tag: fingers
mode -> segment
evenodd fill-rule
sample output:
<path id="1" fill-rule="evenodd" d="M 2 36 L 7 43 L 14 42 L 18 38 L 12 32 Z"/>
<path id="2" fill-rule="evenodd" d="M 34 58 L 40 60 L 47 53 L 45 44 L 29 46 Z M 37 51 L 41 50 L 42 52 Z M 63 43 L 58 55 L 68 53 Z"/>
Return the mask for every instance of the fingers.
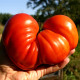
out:
<path id="1" fill-rule="evenodd" d="M 68 56 L 68 57 L 72 55 L 75 51 L 75 49 L 74 49 L 72 50 L 71 50 Z"/>
<path id="2" fill-rule="evenodd" d="M 64 61 L 57 65 L 52 66 L 45 68 L 44 66 L 42 69 L 38 69 L 37 72 L 38 75 L 39 73 L 38 79 L 44 75 L 47 74 L 58 71 L 59 70 L 63 68 L 69 63 L 70 59 L 67 57 Z"/>
<path id="3" fill-rule="evenodd" d="M 60 69 L 58 65 L 53 65 L 55 66 L 51 66 L 46 68 L 39 69 L 36 71 L 38 75 L 38 79 L 43 76 L 50 73 L 58 71 Z"/>
<path id="4" fill-rule="evenodd" d="M 68 55 L 68 57 L 65 58 L 64 61 L 60 63 L 60 64 L 46 68 L 46 70 L 44 71 L 45 72 L 45 74 L 47 74 L 52 72 L 55 72 L 63 68 L 69 63 L 70 59 L 68 58 L 71 55 L 75 52 L 75 49 L 71 50 L 69 55 Z M 44 70 L 44 69 L 43 70 Z"/>
<path id="5" fill-rule="evenodd" d="M 75 51 L 75 49 L 74 49 L 72 50 L 71 50 L 69 55 L 67 55 L 69 56 L 65 58 L 63 62 L 62 62 L 57 65 L 52 66 L 48 67 L 43 67 L 37 70 L 37 74 L 39 74 L 38 79 L 44 75 L 47 74 L 58 71 L 59 70 L 63 68 L 69 63 L 70 59 L 68 57 L 74 53 Z"/>
<path id="6" fill-rule="evenodd" d="M 74 49 L 70 51 L 69 56 L 65 58 L 63 62 L 59 64 L 60 68 L 62 69 L 63 68 L 69 63 L 70 59 L 68 58 L 70 56 L 75 52 L 75 49 Z"/>
<path id="7" fill-rule="evenodd" d="M 70 59 L 68 57 L 64 59 L 64 61 L 59 64 L 58 65 L 61 70 L 63 68 L 69 63 Z"/>
<path id="8" fill-rule="evenodd" d="M 74 49 L 70 51 L 70 54 L 73 54 L 75 51 L 75 49 Z"/>

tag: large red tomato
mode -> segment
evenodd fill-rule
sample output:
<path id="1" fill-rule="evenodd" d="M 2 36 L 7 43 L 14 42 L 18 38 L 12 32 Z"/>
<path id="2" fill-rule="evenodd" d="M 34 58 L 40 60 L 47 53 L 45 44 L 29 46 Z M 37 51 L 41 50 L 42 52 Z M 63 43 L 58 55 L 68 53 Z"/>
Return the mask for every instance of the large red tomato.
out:
<path id="1" fill-rule="evenodd" d="M 41 64 L 55 64 L 59 63 L 65 59 L 69 53 L 69 51 L 77 46 L 78 40 L 78 33 L 76 27 L 74 23 L 69 17 L 62 15 L 57 15 L 50 18 L 45 21 L 43 27 L 45 29 L 38 34 L 39 28 L 38 24 L 35 19 L 33 19 L 30 15 L 23 13 L 19 13 L 21 14 L 17 14 L 10 18 L 6 25 L 5 24 L 5 28 L 3 32 L 2 38 L 3 44 L 5 47 L 7 53 L 9 57 L 15 65 L 24 70 L 28 70 L 33 69 L 40 65 Z"/>

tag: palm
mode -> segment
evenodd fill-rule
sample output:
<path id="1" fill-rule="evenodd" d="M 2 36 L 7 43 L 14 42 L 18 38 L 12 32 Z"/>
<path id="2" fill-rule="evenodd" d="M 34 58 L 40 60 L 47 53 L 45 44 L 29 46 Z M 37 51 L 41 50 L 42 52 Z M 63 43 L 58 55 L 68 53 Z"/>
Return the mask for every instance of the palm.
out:
<path id="1" fill-rule="evenodd" d="M 61 69 L 66 66 L 69 61 L 69 58 L 68 57 L 61 63 L 57 65 L 46 67 L 41 67 L 35 70 L 27 71 L 23 71 L 19 69 L 13 64 L 12 63 L 8 58 L 6 54 L 5 55 L 5 51 L 4 53 L 2 48 L 0 48 L 0 80 L 37 80 L 44 75 L 49 73 L 54 72 L 60 69 Z M 74 49 L 70 54 L 70 56 L 73 52 L 74 54 Z"/>
<path id="2" fill-rule="evenodd" d="M 25 71 L 18 70 L 17 68 L 11 65 L 0 65 L 0 79 L 3 80 L 37 80 L 44 75 L 49 73 L 54 72 L 60 69 L 61 68 L 60 63 L 59 65 L 51 66 L 46 68 L 44 67 L 39 68 L 39 69 L 28 71 L 27 72 Z"/>
<path id="3" fill-rule="evenodd" d="M 16 70 L 9 66 L 5 65 L 0 66 L 0 70 L 2 70 L 0 71 L 0 78 L 1 80 L 37 80 L 39 78 L 37 77 L 37 72 L 36 71 L 29 71 L 30 72 L 18 71 L 18 70 Z M 33 75 L 35 75 L 33 76 Z M 35 76 L 35 77 L 34 77 Z"/>

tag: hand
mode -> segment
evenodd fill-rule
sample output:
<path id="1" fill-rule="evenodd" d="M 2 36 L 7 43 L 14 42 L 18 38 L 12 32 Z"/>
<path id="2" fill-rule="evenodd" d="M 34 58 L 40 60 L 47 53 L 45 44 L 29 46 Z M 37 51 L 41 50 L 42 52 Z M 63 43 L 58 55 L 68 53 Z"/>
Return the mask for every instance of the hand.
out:
<path id="1" fill-rule="evenodd" d="M 59 70 L 63 68 L 69 63 L 70 59 L 68 57 L 74 53 L 75 51 L 75 49 L 71 50 L 69 55 L 64 61 L 59 64 L 52 66 L 45 67 L 45 66 L 40 67 L 35 70 L 27 71 L 22 71 L 20 70 L 13 64 L 12 63 L 8 58 L 6 54 L 5 55 L 5 51 L 4 53 L 1 47 L 0 49 L 0 80 L 37 80 L 44 75 L 47 74 L 58 71 Z"/>

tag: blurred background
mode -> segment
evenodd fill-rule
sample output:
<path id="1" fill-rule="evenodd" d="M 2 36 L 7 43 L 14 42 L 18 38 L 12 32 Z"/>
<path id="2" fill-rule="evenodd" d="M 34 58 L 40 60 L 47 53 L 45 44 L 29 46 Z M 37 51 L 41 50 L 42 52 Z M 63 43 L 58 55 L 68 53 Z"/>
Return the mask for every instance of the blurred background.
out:
<path id="1" fill-rule="evenodd" d="M 40 26 L 40 29 L 42 29 L 43 22 L 48 18 L 55 15 L 60 14 L 65 15 L 71 18 L 75 23 L 78 30 L 79 38 L 78 47 L 77 45 L 76 50 L 75 54 L 74 54 L 70 57 L 71 61 L 70 62 L 63 70 L 63 80 L 80 80 L 80 0 L 0 0 L 0 41 L 1 39 L 2 34 L 5 24 L 10 17 L 18 13 L 26 13 L 34 17 L 38 22 Z"/>

